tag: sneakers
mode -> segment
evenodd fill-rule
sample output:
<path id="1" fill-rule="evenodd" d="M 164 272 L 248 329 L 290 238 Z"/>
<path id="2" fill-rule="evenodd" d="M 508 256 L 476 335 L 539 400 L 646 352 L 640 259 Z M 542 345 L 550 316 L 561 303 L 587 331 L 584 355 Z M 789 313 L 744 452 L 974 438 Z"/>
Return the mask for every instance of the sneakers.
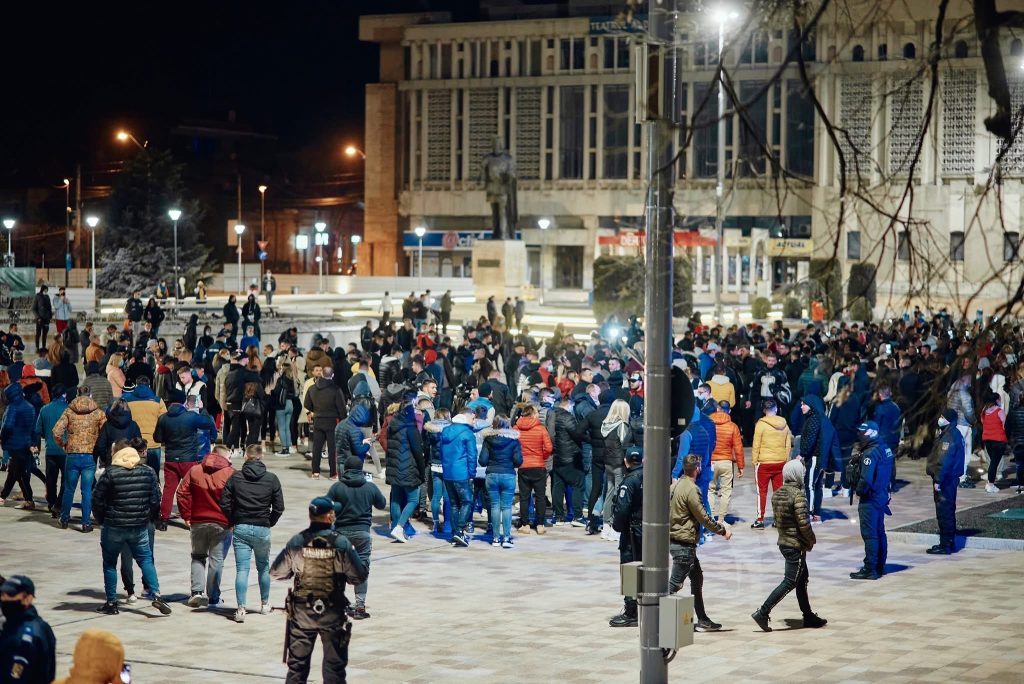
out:
<path id="1" fill-rule="evenodd" d="M 839 490 L 839 496 L 842 498 L 849 498 L 850 494 L 850 493 L 849 489 L 845 488 L 843 488 Z"/>
<path id="2" fill-rule="evenodd" d="M 235 612 L 234 617 L 234 621 L 237 623 L 244 623 L 246 615 L 246 609 L 243 607 L 238 607 Z"/>
<path id="3" fill-rule="evenodd" d="M 772 630 L 769 624 L 771 619 L 759 609 L 750 615 L 752 618 L 764 632 L 771 632 Z"/>
<path id="4" fill-rule="evenodd" d="M 131 605 L 135 604 L 137 601 L 137 596 L 133 593 L 129 593 L 125 600 L 125 603 Z"/>
<path id="5" fill-rule="evenodd" d="M 290 455 L 290 450 L 288 449 L 283 449 L 279 452 L 276 452 L 275 455 L 281 457 L 286 457 Z"/>
<path id="6" fill-rule="evenodd" d="M 764 530 L 765 526 L 763 520 L 756 520 L 750 525 L 751 529 L 760 530 Z"/>
<path id="7" fill-rule="evenodd" d="M 168 528 L 167 521 L 160 521 L 155 525 L 155 529 L 162 532 L 166 532 Z"/>
<path id="8" fill-rule="evenodd" d="M 609 620 L 609 626 L 614 627 L 634 627 L 638 626 L 638 621 L 637 616 L 630 616 L 624 612 L 615 616 Z"/>
<path id="9" fill-rule="evenodd" d="M 611 531 L 609 528 L 606 527 L 601 529 L 600 538 L 603 540 L 608 540 L 610 539 L 609 535 Z"/>
<path id="10" fill-rule="evenodd" d="M 514 548 L 513 538 L 509 537 L 504 539 L 501 543 L 501 547 L 507 549 Z"/>
<path id="11" fill-rule="evenodd" d="M 141 594 L 141 598 L 146 601 L 151 601 L 155 599 L 156 595 L 152 591 L 147 589 Z"/>
<path id="12" fill-rule="evenodd" d="M 535 529 L 536 534 L 541 535 L 547 534 L 546 533 L 546 528 L 544 524 L 543 523 L 538 525 Z"/>
<path id="13" fill-rule="evenodd" d="M 552 526 L 555 527 L 569 526 L 570 524 L 571 523 L 563 520 L 558 520 L 554 522 Z"/>
<path id="14" fill-rule="evenodd" d="M 804 616 L 803 621 L 803 626 L 806 628 L 820 628 L 827 625 L 827 620 L 813 613 L 811 613 Z"/>
<path id="15" fill-rule="evenodd" d="M 158 610 L 161 614 L 165 615 L 170 615 L 172 611 L 170 606 L 164 601 L 160 595 L 155 595 L 154 599 L 151 603 L 152 606 Z"/>
<path id="16" fill-rule="evenodd" d="M 59 524 L 62 530 L 63 529 L 68 529 L 69 527 L 69 521 L 67 520 L 59 520 Z"/>
<path id="17" fill-rule="evenodd" d="M 215 612 L 224 607 L 226 602 L 222 598 L 215 601 L 208 601 L 206 609 L 211 612 Z"/>
<path id="18" fill-rule="evenodd" d="M 876 580 L 880 577 L 866 568 L 862 568 L 855 572 L 850 573 L 849 578 L 856 580 Z"/>
<path id="19" fill-rule="evenodd" d="M 406 543 L 407 539 L 404 531 L 402 527 L 395 526 L 389 534 L 391 538 L 400 543 Z"/>
<path id="20" fill-rule="evenodd" d="M 452 542 L 453 546 L 462 547 L 469 547 L 469 541 L 465 535 L 462 534 L 453 536 Z"/>
<path id="21" fill-rule="evenodd" d="M 573 527 L 582 528 L 587 526 L 587 520 L 583 518 L 578 518 L 571 521 L 570 525 Z"/>
<path id="22" fill-rule="evenodd" d="M 532 530 L 531 529 L 529 525 L 525 524 L 522 525 L 522 526 L 518 528 L 519 533 L 525 535 L 526 535 L 530 534 Z"/>
<path id="23" fill-rule="evenodd" d="M 703 620 L 699 620 L 694 626 L 696 632 L 712 632 L 721 630 L 722 624 L 716 623 L 709 619 L 705 619 Z"/>
<path id="24" fill-rule="evenodd" d="M 25 501 L 14 508 L 21 510 L 35 510 L 36 508 L 35 503 L 31 501 Z"/>
<path id="25" fill-rule="evenodd" d="M 93 531 L 95 527 L 91 524 L 83 524 L 80 529 L 82 533 L 89 533 Z"/>
<path id="26" fill-rule="evenodd" d="M 953 552 L 948 548 L 941 545 L 937 544 L 926 550 L 926 553 L 932 555 L 949 555 Z"/>
<path id="27" fill-rule="evenodd" d="M 190 597 L 186 601 L 186 606 L 193 608 L 197 608 L 201 606 L 205 597 L 202 592 L 192 592 Z M 155 594 L 154 596 L 154 602 L 156 599 Z"/>
<path id="28" fill-rule="evenodd" d="M 263 615 L 267 615 L 271 614 L 273 609 L 271 604 L 268 602 L 264 602 L 266 603 L 261 603 L 260 611 L 259 612 Z"/>
<path id="29" fill-rule="evenodd" d="M 491 546 L 497 548 L 501 546 L 501 538 L 499 537 L 494 537 L 491 543 Z"/>
<path id="30" fill-rule="evenodd" d="M 976 488 L 975 482 L 969 478 L 965 478 L 960 481 L 958 487 L 966 489 L 972 489 Z"/>
<path id="31" fill-rule="evenodd" d="M 993 483 L 988 483 L 985 488 L 986 493 L 995 494 L 999 493 L 999 488 Z"/>
<path id="32" fill-rule="evenodd" d="M 112 601 L 108 601 L 96 609 L 96 612 L 109 615 L 119 615 L 119 610 L 116 603 Z"/>
<path id="33" fill-rule="evenodd" d="M 816 515 L 812 515 L 810 521 L 813 524 L 821 524 L 822 520 L 820 516 Z"/>
<path id="34" fill-rule="evenodd" d="M 370 618 L 371 616 L 367 611 L 365 607 L 354 607 L 351 612 L 351 619 L 356 620 L 362 620 Z"/>

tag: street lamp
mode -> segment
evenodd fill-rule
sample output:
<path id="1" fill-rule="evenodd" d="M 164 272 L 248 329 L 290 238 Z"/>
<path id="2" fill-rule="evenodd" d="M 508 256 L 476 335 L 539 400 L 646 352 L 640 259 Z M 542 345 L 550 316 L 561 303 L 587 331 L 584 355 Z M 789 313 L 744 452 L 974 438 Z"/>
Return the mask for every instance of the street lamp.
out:
<path id="1" fill-rule="evenodd" d="M 260 194 L 261 213 L 260 216 L 261 220 L 260 231 L 260 242 L 265 241 L 265 194 L 268 188 L 269 187 L 265 184 L 257 186 Z M 259 259 L 260 271 L 260 282 L 262 288 L 263 272 L 263 259 Z M 259 251 L 263 251 L 261 247 Z"/>
<path id="2" fill-rule="evenodd" d="M 328 237 L 324 232 L 328 224 L 322 221 L 318 221 L 314 224 L 315 232 L 315 243 L 318 249 L 316 259 L 318 266 L 318 293 L 323 293 L 323 249 L 327 242 Z"/>
<path id="3" fill-rule="evenodd" d="M 117 132 L 116 137 L 118 141 L 123 142 L 131 141 L 141 150 L 146 150 L 146 144 L 141 143 L 128 131 L 122 129 Z"/>
<path id="4" fill-rule="evenodd" d="M 352 158 L 358 156 L 365 161 L 366 157 L 365 152 L 355 146 L 350 144 L 345 147 L 344 152 L 346 156 Z"/>
<path id="5" fill-rule="evenodd" d="M 423 245 L 423 241 L 426 231 L 426 227 L 422 226 L 415 227 L 414 232 L 417 237 L 419 242 L 418 253 L 418 267 L 417 267 L 419 282 L 419 289 L 422 290 L 422 267 Z"/>
<path id="6" fill-rule="evenodd" d="M 542 230 L 546 230 L 551 226 L 551 222 L 548 218 L 542 218 L 537 220 L 538 227 Z"/>
<path id="7" fill-rule="evenodd" d="M 86 219 L 86 223 L 90 229 L 91 233 L 91 248 L 90 267 L 92 275 L 92 288 L 94 292 L 94 297 L 97 286 L 96 281 L 95 250 L 95 235 L 96 229 L 99 223 L 99 218 L 95 216 L 88 216 Z"/>
<path id="8" fill-rule="evenodd" d="M 16 222 L 15 219 L 8 218 L 3 220 L 3 226 L 8 232 L 8 253 L 7 264 L 10 268 L 14 266 L 14 262 L 12 249 L 13 235 L 13 231 Z"/>
<path id="9" fill-rule="evenodd" d="M 357 248 L 361 241 L 361 236 L 357 234 L 353 234 L 351 237 L 352 249 L 352 255 L 351 262 L 354 267 L 357 261 Z"/>
<path id="10" fill-rule="evenodd" d="M 723 261 L 724 223 L 725 140 L 726 132 L 725 110 L 724 57 L 726 23 L 739 19 L 739 13 L 727 7 L 720 7 L 713 11 L 712 16 L 718 25 L 718 86 L 717 109 L 718 118 L 717 129 L 717 170 L 716 193 L 716 240 L 714 250 L 714 267 L 712 271 L 712 292 L 715 305 L 715 319 L 720 325 L 723 315 L 722 296 L 726 281 L 726 268 Z"/>
<path id="11" fill-rule="evenodd" d="M 174 255 L 174 274 L 175 304 L 182 298 L 181 293 L 178 288 L 178 275 L 179 271 L 178 260 L 178 246 L 177 235 L 178 221 L 183 213 L 178 209 L 170 209 L 167 214 L 173 223 Z"/>
<path id="12" fill-rule="evenodd" d="M 238 291 L 241 295 L 244 291 L 243 288 L 242 265 L 242 236 L 246 229 L 245 225 L 237 222 L 233 227 L 237 237 L 238 273 Z"/>
<path id="13" fill-rule="evenodd" d="M 72 211 L 70 204 L 70 184 L 71 182 L 69 178 L 63 178 L 63 184 L 66 194 L 66 228 L 65 232 L 66 244 L 65 267 L 65 287 L 69 287 L 69 274 L 71 265 L 70 244 L 71 239 L 70 226 L 70 222 Z"/>

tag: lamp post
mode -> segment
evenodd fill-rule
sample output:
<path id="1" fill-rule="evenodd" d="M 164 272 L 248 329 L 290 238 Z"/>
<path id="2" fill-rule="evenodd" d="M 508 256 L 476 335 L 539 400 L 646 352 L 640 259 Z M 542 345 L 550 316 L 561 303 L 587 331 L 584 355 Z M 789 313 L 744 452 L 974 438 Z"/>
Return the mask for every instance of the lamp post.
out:
<path id="1" fill-rule="evenodd" d="M 242 265 L 242 236 L 246 229 L 246 225 L 237 222 L 233 227 L 237 237 L 237 246 L 238 270 L 238 292 L 243 295 L 244 292 L 243 288 Z"/>
<path id="2" fill-rule="evenodd" d="M 179 292 L 178 279 L 179 272 L 178 257 L 178 244 L 177 235 L 178 221 L 183 213 L 178 209 L 170 209 L 167 214 L 173 223 L 174 266 L 175 304 L 181 299 L 181 292 Z"/>
<path id="3" fill-rule="evenodd" d="M 355 146 L 350 144 L 344 148 L 344 152 L 347 157 L 353 158 L 357 156 L 364 160 L 367 158 L 365 152 Z"/>
<path id="4" fill-rule="evenodd" d="M 95 292 L 97 288 L 96 279 L 95 252 L 95 232 L 99 222 L 99 218 L 95 216 L 90 216 L 85 219 L 87 224 L 90 229 L 91 237 L 91 247 L 90 264 L 92 287 L 95 296 Z"/>
<path id="5" fill-rule="evenodd" d="M 722 295 L 726 284 L 726 269 L 723 261 L 724 217 L 725 147 L 726 126 L 725 117 L 725 92 L 723 59 L 724 55 L 726 23 L 739 17 L 738 12 L 722 7 L 713 14 L 718 26 L 718 56 L 717 139 L 716 219 L 715 223 L 716 239 L 714 250 L 714 267 L 712 271 L 712 292 L 715 305 L 715 318 L 717 323 L 721 324 L 723 315 Z"/>
<path id="6" fill-rule="evenodd" d="M 116 135 L 117 140 L 123 142 L 130 141 L 136 145 L 141 150 L 146 150 L 146 144 L 140 142 L 129 132 L 125 130 L 119 130 Z"/>
<path id="7" fill-rule="evenodd" d="M 63 185 L 65 189 L 66 197 L 65 211 L 66 219 L 66 228 L 65 232 L 66 244 L 65 265 L 64 263 L 65 273 L 65 287 L 69 287 L 69 273 L 71 264 L 70 245 L 70 221 L 72 210 L 70 203 L 70 185 L 71 183 L 69 178 L 63 178 Z"/>
<path id="8" fill-rule="evenodd" d="M 357 260 L 357 250 L 358 246 L 361 241 L 361 236 L 357 234 L 353 234 L 351 237 L 352 249 L 351 265 L 355 267 Z"/>
<path id="9" fill-rule="evenodd" d="M 8 218 L 3 220 L 3 226 L 8 232 L 8 238 L 7 267 L 14 267 L 14 261 L 12 248 L 13 236 L 13 231 L 16 222 L 15 219 Z"/>
<path id="10" fill-rule="evenodd" d="M 422 277 L 423 279 L 422 271 L 423 239 L 426 232 L 426 228 L 423 225 L 415 227 L 414 232 L 417 237 L 419 242 L 418 251 L 418 264 L 417 268 L 419 281 L 419 289 L 422 290 Z"/>
<path id="11" fill-rule="evenodd" d="M 326 223 L 322 221 L 318 221 L 314 224 L 315 232 L 315 241 L 317 248 L 317 254 L 316 259 L 318 266 L 318 293 L 323 293 L 323 254 L 327 236 L 324 232 L 326 229 Z"/>
<path id="12" fill-rule="evenodd" d="M 261 208 L 260 219 L 260 242 L 265 241 L 265 194 L 268 188 L 268 186 L 264 184 L 257 187 L 260 194 L 260 204 Z M 260 273 L 260 283 L 262 288 L 263 272 L 263 259 L 259 259 Z M 263 250 L 258 250 L 259 252 Z"/>

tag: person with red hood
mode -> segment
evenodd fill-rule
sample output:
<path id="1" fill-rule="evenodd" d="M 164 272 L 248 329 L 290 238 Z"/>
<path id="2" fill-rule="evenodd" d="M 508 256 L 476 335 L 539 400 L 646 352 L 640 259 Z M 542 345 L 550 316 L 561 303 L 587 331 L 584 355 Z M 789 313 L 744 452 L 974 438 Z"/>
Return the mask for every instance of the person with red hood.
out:
<path id="1" fill-rule="evenodd" d="M 229 459 L 230 452 L 226 447 L 218 446 L 199 463 L 188 470 L 177 489 L 178 508 L 182 519 L 190 527 L 191 539 L 191 595 L 186 604 L 194 608 L 200 606 L 204 597 L 204 573 L 205 577 L 205 596 L 208 601 L 208 608 L 212 610 L 222 603 L 220 595 L 220 581 L 225 557 L 232 540 L 232 532 L 229 521 L 220 504 L 222 493 L 228 480 L 234 472 Z"/>
<path id="2" fill-rule="evenodd" d="M 40 397 L 43 405 L 48 404 L 50 400 L 48 389 L 44 381 L 36 375 L 36 370 L 34 366 L 30 365 L 26 365 L 22 370 L 21 378 L 17 382 L 22 388 L 27 397 L 30 393 L 29 388 L 35 385 L 34 391 Z"/>

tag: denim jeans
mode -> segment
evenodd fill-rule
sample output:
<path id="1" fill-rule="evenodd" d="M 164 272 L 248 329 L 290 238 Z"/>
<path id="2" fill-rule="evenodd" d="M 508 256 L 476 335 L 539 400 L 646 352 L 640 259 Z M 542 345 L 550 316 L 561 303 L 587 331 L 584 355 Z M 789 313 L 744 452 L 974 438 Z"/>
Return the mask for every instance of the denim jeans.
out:
<path id="1" fill-rule="evenodd" d="M 452 532 L 453 536 L 462 532 L 468 523 L 474 495 L 472 480 L 450 481 L 445 479 L 444 483 L 453 515 Z"/>
<path id="2" fill-rule="evenodd" d="M 236 564 L 235 590 L 238 607 L 245 607 L 246 603 L 249 571 L 251 559 L 255 559 L 261 603 L 269 603 L 271 582 L 270 571 L 270 561 L 271 529 L 267 527 L 245 524 L 239 524 L 234 527 L 233 546 Z"/>
<path id="3" fill-rule="evenodd" d="M 149 448 L 147 451 L 146 464 L 154 470 L 158 484 L 160 483 L 161 469 L 161 464 L 162 448 Z"/>
<path id="4" fill-rule="evenodd" d="M 605 465 L 605 496 L 603 504 L 603 510 L 606 514 L 606 523 L 610 521 L 613 508 L 613 500 L 624 477 L 624 465 L 621 463 L 615 466 Z"/>
<path id="5" fill-rule="evenodd" d="M 390 515 L 392 528 L 396 527 L 403 528 L 415 511 L 419 501 L 419 487 L 403 487 L 395 485 L 391 489 Z"/>
<path id="6" fill-rule="evenodd" d="M 191 526 L 191 592 L 206 592 L 210 605 L 220 601 L 220 582 L 225 558 L 232 539 L 231 530 L 216 523 L 198 523 Z M 207 569 L 207 560 L 210 561 Z"/>
<path id="7" fill-rule="evenodd" d="M 364 530 L 346 529 L 338 529 L 339 533 L 346 537 L 351 543 L 355 551 L 366 567 L 368 576 L 370 565 L 370 559 L 372 548 L 372 538 L 370 533 Z M 368 583 L 368 579 L 365 579 L 354 587 L 355 601 L 354 605 L 358 608 L 365 607 Z"/>
<path id="8" fill-rule="evenodd" d="M 91 518 L 91 506 L 92 492 L 95 479 L 95 463 L 91 454 L 68 454 L 65 461 L 65 475 L 67 482 L 64 491 L 60 519 L 65 522 L 69 520 L 76 489 L 81 479 L 82 495 L 81 499 L 82 511 L 82 525 L 90 524 Z"/>
<path id="9" fill-rule="evenodd" d="M 516 476 L 512 473 L 487 473 L 486 482 L 490 498 L 490 516 L 494 537 L 511 538 L 512 505 L 516 487 Z"/>
<path id="10" fill-rule="evenodd" d="M 124 546 L 121 551 L 121 565 L 120 572 L 122 580 L 126 593 L 130 594 L 135 593 L 134 576 L 132 568 L 132 562 L 133 558 L 131 549 L 127 546 Z M 151 557 L 155 565 L 155 524 L 151 522 L 147 526 L 147 533 Z M 143 587 L 147 590 L 151 590 L 149 586 L 145 584 L 145 578 L 143 578 Z"/>
<path id="11" fill-rule="evenodd" d="M 49 506 L 55 506 L 62 505 L 64 496 L 65 484 L 65 472 L 66 456 L 63 454 L 51 454 L 47 453 L 45 459 L 46 491 L 46 501 Z M 60 482 L 59 489 L 57 482 L 59 476 Z"/>
<path id="12" fill-rule="evenodd" d="M 807 588 L 809 578 L 806 561 L 806 552 L 796 548 L 779 546 L 779 550 L 785 559 L 785 570 L 783 580 L 773 591 L 765 601 L 760 610 L 765 616 L 769 615 L 772 609 L 789 593 L 795 588 L 800 609 L 805 617 L 812 613 L 809 602 Z"/>
<path id="13" fill-rule="evenodd" d="M 700 620 L 708 620 L 704 605 L 702 593 L 703 581 L 703 574 L 697 554 L 697 550 L 695 544 L 681 544 L 674 542 L 670 542 L 670 553 L 672 560 L 672 566 L 669 584 L 669 593 L 674 594 L 679 591 L 684 581 L 689 577 L 691 593 L 694 599 L 695 613 Z"/>
<path id="14" fill-rule="evenodd" d="M 141 568 L 144 585 L 158 595 L 160 591 L 159 583 L 150 545 L 147 526 L 120 528 L 103 525 L 100 536 L 105 594 L 108 601 L 116 601 L 117 563 L 123 548 L 127 547 Z"/>
<path id="15" fill-rule="evenodd" d="M 583 474 L 582 491 L 579 495 L 575 490 L 572 493 L 573 499 L 579 498 L 582 507 L 583 502 L 589 502 L 591 490 L 593 483 L 591 478 L 592 462 L 592 451 L 590 443 L 581 445 Z"/>
<path id="16" fill-rule="evenodd" d="M 279 409 L 275 412 L 279 439 L 283 450 L 288 448 L 294 446 L 291 433 L 291 421 L 293 410 L 293 406 L 290 401 L 286 403 L 284 408 Z"/>
<path id="17" fill-rule="evenodd" d="M 445 514 L 445 522 L 449 527 L 451 526 L 449 500 L 445 488 L 443 477 L 441 473 L 432 472 L 432 486 L 433 490 L 431 500 L 432 518 L 435 525 L 441 525 L 441 514 L 443 509 Z"/>

